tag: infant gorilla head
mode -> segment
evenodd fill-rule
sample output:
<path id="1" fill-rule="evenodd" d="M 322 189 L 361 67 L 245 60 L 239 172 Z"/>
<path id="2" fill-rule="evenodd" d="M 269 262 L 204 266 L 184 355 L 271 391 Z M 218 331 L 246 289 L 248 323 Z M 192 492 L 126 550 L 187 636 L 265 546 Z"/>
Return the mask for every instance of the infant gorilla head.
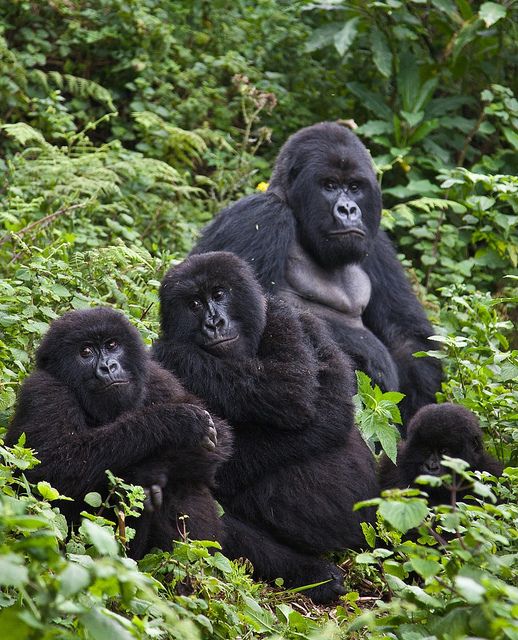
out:
<path id="1" fill-rule="evenodd" d="M 501 475 L 502 465 L 484 450 L 482 431 L 475 415 L 460 405 L 447 403 L 439 405 L 428 405 L 420 409 L 412 419 L 408 427 L 408 437 L 399 447 L 396 468 L 385 455 L 381 463 L 381 481 L 382 489 L 410 486 L 418 475 L 440 476 L 451 473 L 450 469 L 442 466 L 441 460 L 444 455 L 462 459 L 469 463 L 471 470 L 486 471 L 494 475 Z M 433 503 L 449 502 L 450 492 L 444 488 L 427 488 Z"/>

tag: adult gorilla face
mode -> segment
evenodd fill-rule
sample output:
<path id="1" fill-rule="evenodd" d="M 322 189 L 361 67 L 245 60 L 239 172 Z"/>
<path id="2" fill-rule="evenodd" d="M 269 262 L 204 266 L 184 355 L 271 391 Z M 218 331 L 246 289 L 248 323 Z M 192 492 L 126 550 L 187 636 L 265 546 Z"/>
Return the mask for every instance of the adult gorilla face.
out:
<path id="1" fill-rule="evenodd" d="M 142 375 L 148 356 L 141 343 L 139 334 L 120 312 L 107 308 L 97 308 L 68 313 L 54 322 L 41 343 L 37 356 L 39 367 L 49 372 L 72 389 L 87 414 L 94 420 L 105 422 L 128 408 L 138 406 L 146 381 Z"/>
<path id="2" fill-rule="evenodd" d="M 255 355 L 266 320 L 266 308 L 264 296 L 249 267 L 231 253 L 220 252 L 192 256 L 168 272 L 163 280 L 160 290 L 162 325 L 165 337 L 179 344 L 192 344 L 218 358 L 236 358 Z"/>
<path id="3" fill-rule="evenodd" d="M 381 212 L 381 195 L 368 152 L 359 140 L 348 130 L 337 124 L 328 123 L 303 129 L 293 136 L 283 148 L 279 156 L 269 189 L 278 194 L 283 194 L 296 219 L 298 238 L 305 250 L 322 266 L 331 268 L 361 261 L 366 255 L 379 227 Z"/>

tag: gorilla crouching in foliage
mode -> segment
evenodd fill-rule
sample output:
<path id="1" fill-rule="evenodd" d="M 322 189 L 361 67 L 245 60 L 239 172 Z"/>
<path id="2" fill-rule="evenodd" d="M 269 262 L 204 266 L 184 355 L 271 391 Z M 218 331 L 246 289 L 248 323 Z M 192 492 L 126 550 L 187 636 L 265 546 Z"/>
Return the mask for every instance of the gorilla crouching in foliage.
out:
<path id="1" fill-rule="evenodd" d="M 252 266 L 261 285 L 297 307 L 308 310 L 325 320 L 342 349 L 353 358 L 356 368 L 366 373 L 385 390 L 398 390 L 407 395 L 400 406 L 404 423 L 422 406 L 435 401 L 435 392 L 440 388 L 441 372 L 439 361 L 431 358 L 414 359 L 413 352 L 427 350 L 432 329 L 419 302 L 413 293 L 387 235 L 379 229 L 382 205 L 380 191 L 368 151 L 353 133 L 339 124 L 327 122 L 304 128 L 289 138 L 279 153 L 267 192 L 243 198 L 223 211 L 205 229 L 193 253 L 223 250 L 232 252 L 243 258 Z"/>
<path id="2" fill-rule="evenodd" d="M 443 455 L 462 459 L 468 462 L 472 471 L 486 471 L 496 476 L 501 475 L 503 469 L 501 464 L 484 450 L 482 431 L 475 415 L 462 406 L 447 403 L 439 405 L 431 405 L 424 407 L 414 416 L 409 425 L 407 439 L 400 444 L 396 467 L 385 454 L 381 460 L 380 477 L 382 489 L 405 488 L 411 485 L 417 476 L 424 475 L 440 476 L 451 473 L 451 469 L 441 466 L 441 459 Z M 451 500 L 450 491 L 444 487 L 435 488 L 426 486 L 424 490 L 429 493 L 431 505 L 449 504 Z M 466 491 L 457 492 L 457 499 L 462 499 Z"/>
<path id="3" fill-rule="evenodd" d="M 363 545 L 360 522 L 372 514 L 352 511 L 355 502 L 374 496 L 378 488 L 373 458 L 354 424 L 352 400 L 354 381 L 349 361 L 328 334 L 325 325 L 309 313 L 298 313 L 280 300 L 265 298 L 249 266 L 233 254 L 221 252 L 192 256 L 166 274 L 160 289 L 162 335 L 153 348 L 153 356 L 182 380 L 189 390 L 203 398 L 211 411 L 227 420 L 234 430 L 235 444 L 233 456 L 218 470 L 216 494 L 225 511 L 225 552 L 232 557 L 247 557 L 254 566 L 257 577 L 268 580 L 283 576 L 286 586 L 295 587 L 324 581 L 328 582 L 307 592 L 317 602 L 329 602 L 344 592 L 339 568 L 320 557 L 325 552 Z"/>
<path id="4" fill-rule="evenodd" d="M 230 453 L 228 427 L 221 421 L 214 422 L 199 400 L 185 391 L 176 378 L 152 361 L 137 331 L 120 313 L 107 307 L 70 312 L 52 323 L 37 352 L 37 368 L 23 384 L 13 420 L 7 433 L 7 444 L 13 445 L 24 431 L 27 445 L 34 448 L 41 463 L 27 475 L 31 481 L 47 480 L 62 493 L 75 499 L 74 503 L 64 503 L 63 511 L 70 521 L 78 522 L 84 495 L 92 490 L 106 495 L 107 485 L 106 470 L 146 488 L 146 511 L 136 522 L 137 535 L 130 547 L 130 555 L 138 559 L 154 546 L 170 548 L 173 538 L 179 538 L 178 516 L 188 514 L 186 528 L 192 538 L 217 539 L 220 535 L 220 525 L 210 490 L 218 466 Z"/>

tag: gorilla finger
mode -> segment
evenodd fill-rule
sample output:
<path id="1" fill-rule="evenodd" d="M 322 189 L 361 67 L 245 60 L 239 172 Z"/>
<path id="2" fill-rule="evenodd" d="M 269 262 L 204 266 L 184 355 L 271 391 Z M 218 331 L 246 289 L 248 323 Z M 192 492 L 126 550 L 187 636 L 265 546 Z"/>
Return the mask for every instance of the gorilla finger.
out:
<path id="1" fill-rule="evenodd" d="M 205 410 L 204 411 L 204 412 L 209 422 L 209 426 L 212 427 L 214 427 L 214 422 L 209 412 Z"/>
<path id="2" fill-rule="evenodd" d="M 218 439 L 217 434 L 217 430 L 213 426 L 209 428 L 208 437 L 214 444 L 215 445 L 217 445 Z"/>
<path id="3" fill-rule="evenodd" d="M 216 447 L 216 444 L 208 437 L 210 436 L 205 436 L 202 441 L 202 443 L 201 443 L 203 447 L 210 451 L 214 451 Z"/>
<path id="4" fill-rule="evenodd" d="M 160 473 L 157 480 L 155 484 L 162 488 L 166 486 L 168 479 L 168 477 L 166 473 Z"/>
<path id="5" fill-rule="evenodd" d="M 150 490 L 146 488 L 144 488 L 145 497 L 144 502 L 144 511 L 149 512 L 153 512 L 154 508 L 151 496 L 150 495 Z"/>
<path id="6" fill-rule="evenodd" d="M 150 497 L 153 504 L 154 509 L 159 510 L 163 503 L 163 494 L 161 486 L 157 484 L 153 484 L 151 487 L 151 493 Z"/>

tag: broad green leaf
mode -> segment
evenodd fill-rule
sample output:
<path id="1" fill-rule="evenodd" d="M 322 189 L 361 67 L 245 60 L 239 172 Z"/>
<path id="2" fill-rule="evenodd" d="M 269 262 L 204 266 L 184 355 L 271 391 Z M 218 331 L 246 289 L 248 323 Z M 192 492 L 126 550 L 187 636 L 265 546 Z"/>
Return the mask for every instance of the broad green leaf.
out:
<path id="1" fill-rule="evenodd" d="M 0 585 L 18 587 L 18 588 L 23 587 L 25 583 L 27 583 L 29 576 L 27 567 L 23 565 L 24 561 L 23 558 L 14 554 L 8 554 L 0 556 Z"/>
<path id="2" fill-rule="evenodd" d="M 480 584 L 473 579 L 468 577 L 459 575 L 455 577 L 455 587 L 465 600 L 471 604 L 478 604 L 483 602 L 486 589 Z"/>
<path id="3" fill-rule="evenodd" d="M 333 40 L 335 47 L 339 54 L 343 56 L 349 49 L 353 42 L 356 36 L 358 27 L 359 17 L 354 17 L 345 23 L 344 27 L 337 33 L 335 35 Z"/>
<path id="4" fill-rule="evenodd" d="M 58 499 L 61 494 L 55 489 L 46 481 L 41 481 L 37 483 L 37 488 L 39 492 L 45 500 L 52 501 Z"/>
<path id="5" fill-rule="evenodd" d="M 69 563 L 63 572 L 59 575 L 60 593 L 63 597 L 67 598 L 85 589 L 90 583 L 90 575 L 87 569 L 76 563 Z"/>
<path id="6" fill-rule="evenodd" d="M 81 620 L 91 636 L 95 640 L 134 640 L 134 635 L 127 630 L 121 623 L 116 615 L 105 609 L 98 609 L 94 607 L 87 613 L 81 616 Z"/>
<path id="7" fill-rule="evenodd" d="M 102 503 L 102 499 L 101 495 L 97 492 L 91 492 L 87 494 L 86 494 L 84 498 L 84 502 L 85 502 L 89 505 L 95 508 L 99 508 L 100 507 Z"/>
<path id="8" fill-rule="evenodd" d="M 409 530 L 417 527 L 421 524 L 428 513 L 428 508 L 425 502 L 420 499 L 412 499 L 403 501 L 386 500 L 381 503 L 378 509 L 379 514 L 393 527 L 400 532 L 405 533 Z"/>
<path id="9" fill-rule="evenodd" d="M 310 38 L 306 42 L 305 47 L 305 51 L 309 53 L 320 49 L 333 43 L 336 33 L 341 29 L 342 23 L 338 24 L 335 23 L 331 24 L 325 25 L 314 30 Z"/>
<path id="10" fill-rule="evenodd" d="M 481 5 L 479 11 L 479 15 L 485 23 L 486 27 L 489 27 L 494 24 L 501 19 L 505 17 L 507 12 L 505 6 L 492 2 L 486 2 Z"/>
<path id="11" fill-rule="evenodd" d="M 356 82 L 350 82 L 345 86 L 360 99 L 363 107 L 373 112 L 377 117 L 389 121 L 392 117 L 392 112 L 385 102 L 380 96 L 379 94 L 369 90 L 366 86 Z"/>
<path id="12" fill-rule="evenodd" d="M 88 520 L 84 519 L 80 528 L 87 536 L 96 549 L 101 555 L 116 556 L 118 553 L 118 546 L 113 534 L 106 529 Z"/>
<path id="13" fill-rule="evenodd" d="M 422 578 L 426 579 L 435 575 L 441 570 L 441 566 L 437 561 L 428 560 L 417 558 L 411 558 L 410 562 L 414 571 L 419 574 Z"/>
<path id="14" fill-rule="evenodd" d="M 393 57 L 387 40 L 384 33 L 375 27 L 371 30 L 371 48 L 373 55 L 373 61 L 380 72 L 385 78 L 389 78 L 392 73 L 392 65 Z"/>

